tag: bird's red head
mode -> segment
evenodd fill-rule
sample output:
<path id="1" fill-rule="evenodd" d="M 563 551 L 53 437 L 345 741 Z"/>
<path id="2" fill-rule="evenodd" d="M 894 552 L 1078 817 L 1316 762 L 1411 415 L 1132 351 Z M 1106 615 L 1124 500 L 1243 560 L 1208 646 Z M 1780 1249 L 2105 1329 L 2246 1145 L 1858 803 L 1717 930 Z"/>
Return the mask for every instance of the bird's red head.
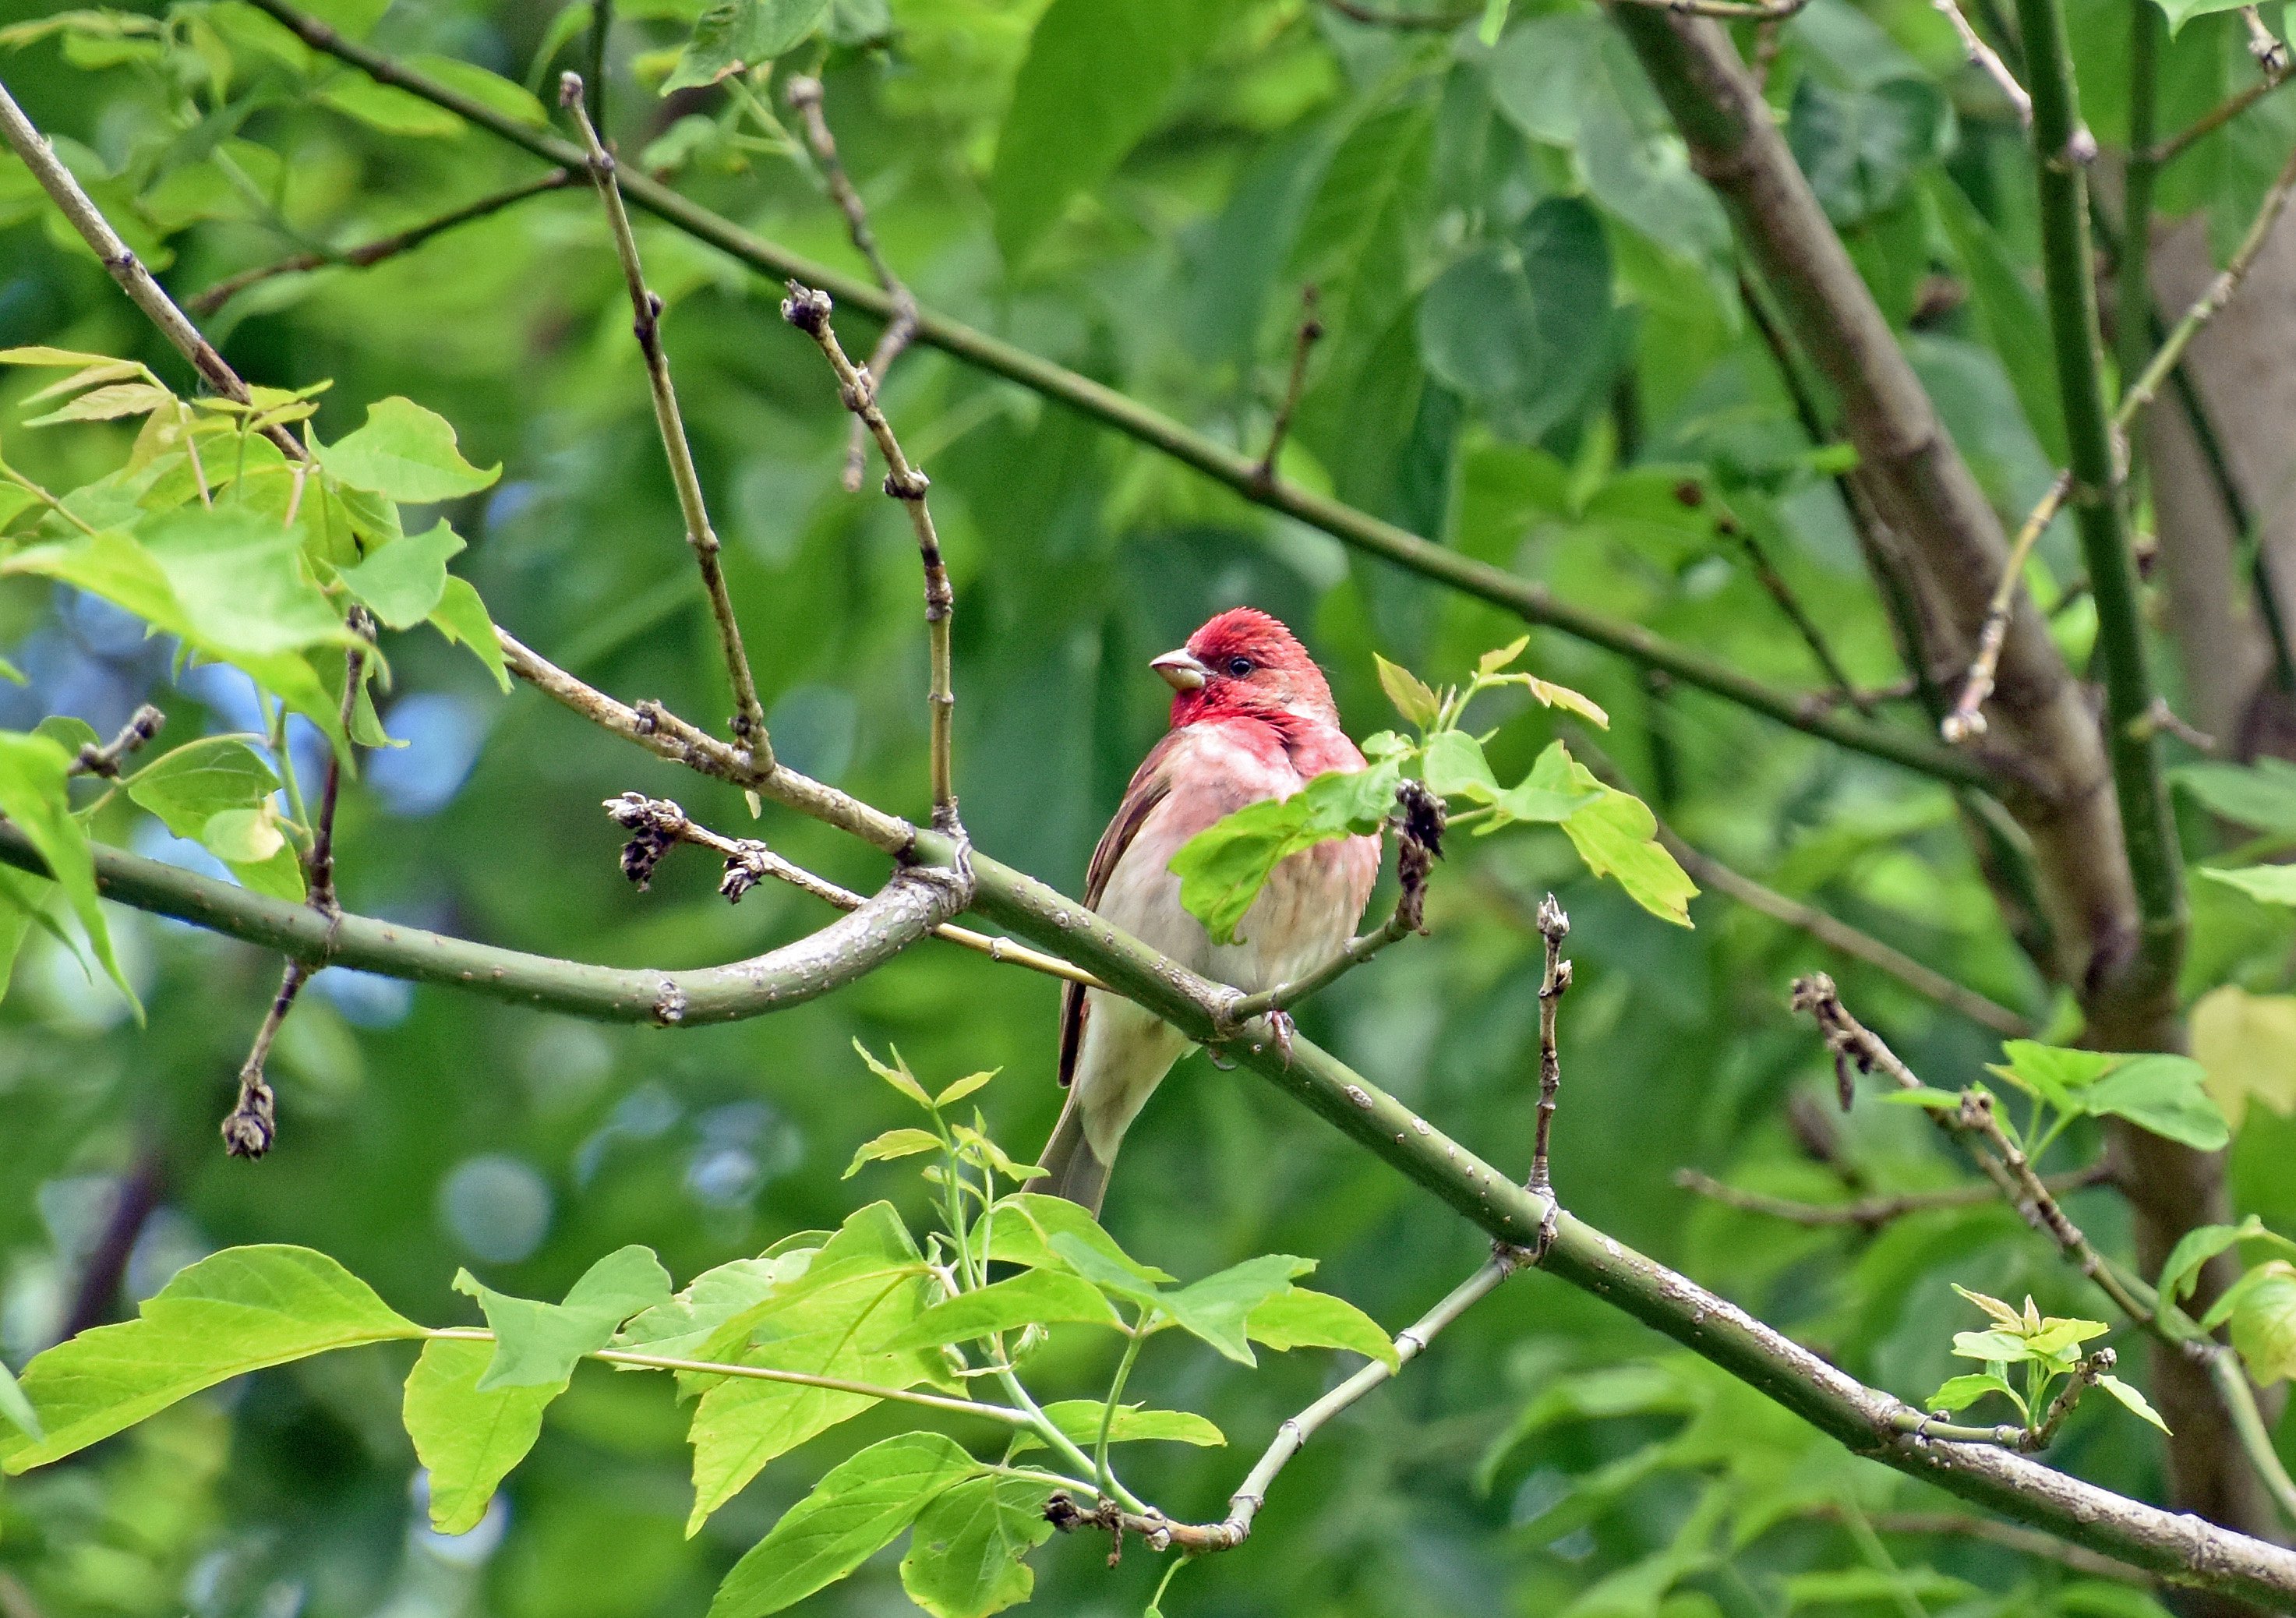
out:
<path id="1" fill-rule="evenodd" d="M 1192 636 L 1184 648 L 1155 659 L 1151 665 L 1176 689 L 1170 714 L 1173 727 L 1238 716 L 1274 717 L 1284 713 L 1337 725 L 1338 717 L 1325 678 L 1300 642 L 1282 622 L 1257 609 L 1242 606 L 1214 616 Z"/>

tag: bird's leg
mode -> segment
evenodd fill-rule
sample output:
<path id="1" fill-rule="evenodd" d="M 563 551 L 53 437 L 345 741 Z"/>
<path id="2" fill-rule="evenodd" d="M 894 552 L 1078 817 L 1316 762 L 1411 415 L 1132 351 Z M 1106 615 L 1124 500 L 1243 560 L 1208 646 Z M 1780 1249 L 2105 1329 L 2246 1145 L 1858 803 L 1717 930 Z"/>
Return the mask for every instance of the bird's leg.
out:
<path id="1" fill-rule="evenodd" d="M 1250 1041 L 1256 1047 L 1260 1041 L 1254 1025 L 1264 1019 L 1266 1026 L 1265 1039 L 1275 1046 L 1287 1069 L 1291 1064 L 1296 1027 L 1290 1014 L 1279 1006 L 1239 1014 L 1236 1008 L 1255 998 L 1233 990 L 1213 1013 L 1213 1034 L 1206 1047 L 1218 1066 L 1230 1066 L 1218 1047 L 1241 1041 Z"/>

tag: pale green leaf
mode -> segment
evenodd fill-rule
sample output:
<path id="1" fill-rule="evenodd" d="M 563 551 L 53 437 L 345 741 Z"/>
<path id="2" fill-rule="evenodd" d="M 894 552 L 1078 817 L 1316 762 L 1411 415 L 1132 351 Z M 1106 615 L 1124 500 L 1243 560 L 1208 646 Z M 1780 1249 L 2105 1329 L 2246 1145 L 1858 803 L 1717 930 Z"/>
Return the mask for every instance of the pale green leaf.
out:
<path id="1" fill-rule="evenodd" d="M 2099 1373 L 2095 1378 L 2096 1385 L 2139 1417 L 2165 1433 L 2170 1431 L 2166 1423 L 2141 1391 L 2116 1376 L 2106 1373 Z"/>
<path id="2" fill-rule="evenodd" d="M 1222 1447 L 1227 1441 L 1219 1428 L 1207 1418 L 1191 1412 L 1165 1410 L 1127 1405 L 1119 1407 L 1109 1430 L 1111 1443 L 1132 1441 L 1174 1441 L 1198 1447 Z M 1043 1412 L 1063 1435 L 1088 1451 L 1099 1441 L 1105 1404 L 1100 1400 L 1077 1399 L 1043 1405 Z M 1014 1454 L 1044 1447 L 1044 1440 L 1022 1428 L 1012 1447 Z"/>
<path id="3" fill-rule="evenodd" d="M 952 1441 L 931 1432 L 912 1432 L 886 1439 L 857 1453 L 826 1473 L 808 1496 L 786 1511 L 767 1535 L 742 1557 L 720 1585 L 707 1618 L 758 1618 L 775 1613 L 844 1577 L 900 1534 L 939 1495 L 979 1469 L 974 1460 Z"/>
<path id="4" fill-rule="evenodd" d="M 700 1353 L 720 1326 L 735 1315 L 756 1307 L 779 1287 L 791 1284 L 805 1274 L 817 1251 L 816 1245 L 793 1245 L 755 1258 L 733 1261 L 703 1272 L 666 1302 L 649 1308 L 630 1319 L 611 1340 L 611 1347 L 668 1358 L 691 1358 Z"/>
<path id="5" fill-rule="evenodd" d="M 45 1438 L 45 1433 L 37 1413 L 14 1376 L 4 1362 L 0 1362 L 0 1417 L 15 1427 L 20 1435 L 36 1442 Z"/>
<path id="6" fill-rule="evenodd" d="M 1134 1281 L 1152 1287 L 1176 1280 L 1169 1273 L 1134 1259 L 1078 1203 L 1046 1194 L 1023 1191 L 999 1199 L 993 1213 L 976 1220 L 969 1238 L 988 1260 L 1037 1268 L 1068 1269 L 1070 1264 L 1052 1245 L 1058 1237 L 1065 1236 L 1126 1272 Z"/>
<path id="7" fill-rule="evenodd" d="M 184 1268 L 141 1307 L 137 1319 L 87 1331 L 37 1356 L 26 1369 L 21 1384 L 48 1435 L 41 1441 L 0 1440 L 0 1454 L 12 1474 L 62 1458 L 153 1415 L 187 1395 L 245 1373 L 342 1347 L 423 1335 L 423 1329 L 389 1309 L 372 1289 L 324 1254 L 293 1246 L 259 1245 L 228 1249 Z"/>
<path id="8" fill-rule="evenodd" d="M 1402 717 L 1423 730 L 1433 724 L 1439 712 L 1439 702 L 1434 691 L 1411 671 L 1374 653 L 1374 661 L 1381 686 Z"/>
<path id="9" fill-rule="evenodd" d="M 904 1127 L 886 1131 L 860 1146 L 841 1178 L 849 1179 L 869 1162 L 898 1159 L 941 1149 L 943 1144 L 939 1137 L 927 1130 L 913 1127 Z"/>
<path id="10" fill-rule="evenodd" d="M 1958 1413 L 1988 1394 L 1997 1393 L 2011 1399 L 2023 1411 L 2022 1402 L 2012 1386 L 2002 1378 L 1988 1373 L 1958 1375 L 1947 1380 L 1924 1403 L 1924 1409 Z"/>
<path id="11" fill-rule="evenodd" d="M 932 1100 L 907 1068 L 896 1047 L 890 1047 L 893 1060 L 890 1064 L 882 1062 L 856 1038 L 850 1042 L 871 1072 L 900 1094 L 930 1111 L 932 1105 Z"/>
<path id="12" fill-rule="evenodd" d="M 324 645 L 348 645 L 355 638 L 340 613 L 305 572 L 299 535 L 242 507 L 186 505 L 145 524 L 140 535 L 144 549 L 157 565 L 182 612 L 179 623 L 163 623 L 232 661 L 292 652 Z"/>
<path id="13" fill-rule="evenodd" d="M 1249 1337 L 1281 1352 L 1299 1347 L 1329 1347 L 1349 1351 L 1385 1365 L 1390 1370 L 1399 1369 L 1400 1360 L 1393 1342 L 1381 1326 L 1356 1305 L 1335 1295 L 1293 1286 L 1251 1309 L 1245 1326 Z"/>
<path id="14" fill-rule="evenodd" d="M 1273 872 L 1283 860 L 1328 841 L 1377 832 L 1391 810 L 1400 774 L 1400 760 L 1390 759 L 1357 772 L 1330 772 L 1316 776 L 1299 793 L 1280 800 L 1265 800 L 1246 806 L 1197 834 L 1172 858 L 1168 868 L 1181 878 L 1181 903 L 1222 945 L 1239 942 L 1241 927 Z"/>
<path id="15" fill-rule="evenodd" d="M 449 137 L 460 135 L 466 126 L 458 115 L 410 92 L 378 82 L 351 70 L 331 79 L 315 94 L 316 102 L 387 134 L 409 137 Z"/>
<path id="16" fill-rule="evenodd" d="M 352 595 L 388 628 L 405 630 L 426 620 L 440 607 L 447 585 L 447 562 L 466 547 L 463 539 L 443 520 L 424 534 L 406 536 L 372 551 L 358 563 L 340 570 L 340 578 Z"/>
<path id="17" fill-rule="evenodd" d="M 1029 1479 L 990 1476 L 962 1481 L 942 1492 L 916 1517 L 910 1548 L 899 1565 L 903 1586 L 913 1600 L 936 1618 L 981 1618 L 1026 1600 L 1033 1589 L 1033 1574 L 1023 1558 L 1054 1531 L 1044 1515 L 1048 1485 Z"/>
<path id="18" fill-rule="evenodd" d="M 447 579 L 439 603 L 429 615 L 428 622 L 451 643 L 466 645 L 495 678 L 500 688 L 507 693 L 512 685 L 502 645 L 488 612 L 474 586 L 464 579 L 451 575 Z"/>
<path id="19" fill-rule="evenodd" d="M 394 396 L 369 405 L 365 424 L 334 444 L 319 448 L 318 457 L 328 473 L 341 483 L 404 503 L 430 504 L 474 493 L 496 482 L 501 467 L 476 468 L 462 456 L 454 427 L 439 415 L 405 398 Z"/>
<path id="20" fill-rule="evenodd" d="M 1121 1319 L 1101 1291 L 1083 1278 L 1057 1270 L 1033 1269 L 946 1300 L 925 1310 L 903 1332 L 887 1344 L 888 1348 L 922 1348 L 985 1338 L 995 1333 L 1018 1330 L 1033 1324 L 1079 1323 L 1119 1326 Z"/>
<path id="21" fill-rule="evenodd" d="M 443 1534 L 466 1533 L 481 1520 L 499 1482 L 530 1450 L 539 1433 L 545 1408 L 565 1389 L 566 1383 L 481 1389 L 478 1385 L 492 1358 L 494 1347 L 487 1343 L 435 1338 L 426 1343 L 405 1385 L 402 1417 L 420 1461 L 428 1471 L 430 1527 Z"/>
<path id="22" fill-rule="evenodd" d="M 2234 888 L 2261 902 L 2296 907 L 2296 865 L 2264 865 L 2252 866 L 2226 868 L 2202 866 L 2194 867 L 2199 875 Z"/>
<path id="23" fill-rule="evenodd" d="M 266 801 L 281 784 L 268 762 L 247 743 L 233 735 L 200 738 L 158 756 L 122 783 L 130 799 L 156 816 L 175 836 L 197 837 L 214 815 L 230 809 L 251 809 Z"/>
<path id="24" fill-rule="evenodd" d="M 66 784 L 70 760 L 58 743 L 47 737 L 0 731 L 0 810 L 32 843 L 86 935 L 92 951 L 132 1004 L 135 998 L 116 958 L 96 888 L 92 851 L 83 827 L 70 811 Z"/>
<path id="25" fill-rule="evenodd" d="M 581 1357 L 604 1347 L 627 1319 L 669 1301 L 669 1277 L 651 1249 L 632 1244 L 600 1259 L 573 1285 L 562 1303 L 553 1304 L 503 1294 L 483 1285 L 463 1270 L 455 1278 L 455 1289 L 478 1299 L 496 1340 L 494 1357 L 477 1384 L 479 1390 L 556 1385 L 564 1383 Z"/>
<path id="26" fill-rule="evenodd" d="M 2202 1151 L 2216 1151 L 2225 1146 L 2231 1138 L 2222 1112 L 2205 1092 L 2206 1070 L 2190 1057 L 2161 1054 L 2142 1054 L 2128 1057 L 2079 1096 L 2089 1113 L 2120 1117 L 2159 1135 Z"/>
<path id="27" fill-rule="evenodd" d="M 2296 1267 L 2276 1260 L 2243 1277 L 2241 1298 L 2230 1316 L 2232 1342 L 2254 1379 L 2261 1384 L 2296 1376 Z"/>

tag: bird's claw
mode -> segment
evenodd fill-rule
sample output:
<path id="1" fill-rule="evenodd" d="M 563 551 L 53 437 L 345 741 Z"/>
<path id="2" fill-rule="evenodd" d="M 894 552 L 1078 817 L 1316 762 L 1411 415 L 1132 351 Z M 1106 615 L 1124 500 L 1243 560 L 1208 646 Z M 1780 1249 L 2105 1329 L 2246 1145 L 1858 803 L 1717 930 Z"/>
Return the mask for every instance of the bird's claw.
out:
<path id="1" fill-rule="evenodd" d="M 1291 1014 L 1280 1008 L 1269 1011 L 1267 1014 L 1273 1041 L 1284 1066 L 1288 1069 L 1292 1063 L 1296 1028 Z"/>
<path id="2" fill-rule="evenodd" d="M 1226 1067 L 1233 1063 L 1220 1059 L 1219 1047 L 1242 1041 L 1250 1041 L 1257 1049 L 1254 1023 L 1265 1019 L 1268 1041 L 1272 1043 L 1287 1068 L 1291 1064 L 1296 1028 L 1291 1014 L 1279 1008 L 1248 1015 L 1236 1015 L 1234 1006 L 1245 997 L 1237 994 L 1213 1013 L 1212 1037 L 1207 1047 L 1213 1054 L 1216 1065 Z"/>

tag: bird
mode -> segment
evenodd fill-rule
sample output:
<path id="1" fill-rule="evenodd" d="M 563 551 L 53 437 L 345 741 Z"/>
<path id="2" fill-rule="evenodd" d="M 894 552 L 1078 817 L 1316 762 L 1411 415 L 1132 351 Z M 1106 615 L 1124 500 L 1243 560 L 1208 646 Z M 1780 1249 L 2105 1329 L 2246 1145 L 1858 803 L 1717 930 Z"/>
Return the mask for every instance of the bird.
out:
<path id="1" fill-rule="evenodd" d="M 1087 865 L 1085 907 L 1197 973 L 1255 994 L 1302 976 L 1331 959 L 1349 940 L 1378 877 L 1382 839 L 1377 833 L 1324 842 L 1283 860 L 1237 928 L 1237 942 L 1222 945 L 1180 903 L 1180 879 L 1168 869 L 1174 856 L 1196 834 L 1249 803 L 1293 795 L 1320 773 L 1363 770 L 1366 760 L 1343 729 L 1326 678 L 1291 629 L 1263 611 L 1242 606 L 1212 616 L 1180 648 L 1152 659 L 1149 666 L 1173 688 L 1169 728 L 1138 767 Z M 1033 1186 L 1099 1212 L 1115 1154 L 1128 1126 L 1191 1041 L 1168 1023 L 1117 993 L 1070 983 L 1062 996 L 1058 1072 L 1068 1096 L 1040 1162 L 1046 1175 Z"/>

